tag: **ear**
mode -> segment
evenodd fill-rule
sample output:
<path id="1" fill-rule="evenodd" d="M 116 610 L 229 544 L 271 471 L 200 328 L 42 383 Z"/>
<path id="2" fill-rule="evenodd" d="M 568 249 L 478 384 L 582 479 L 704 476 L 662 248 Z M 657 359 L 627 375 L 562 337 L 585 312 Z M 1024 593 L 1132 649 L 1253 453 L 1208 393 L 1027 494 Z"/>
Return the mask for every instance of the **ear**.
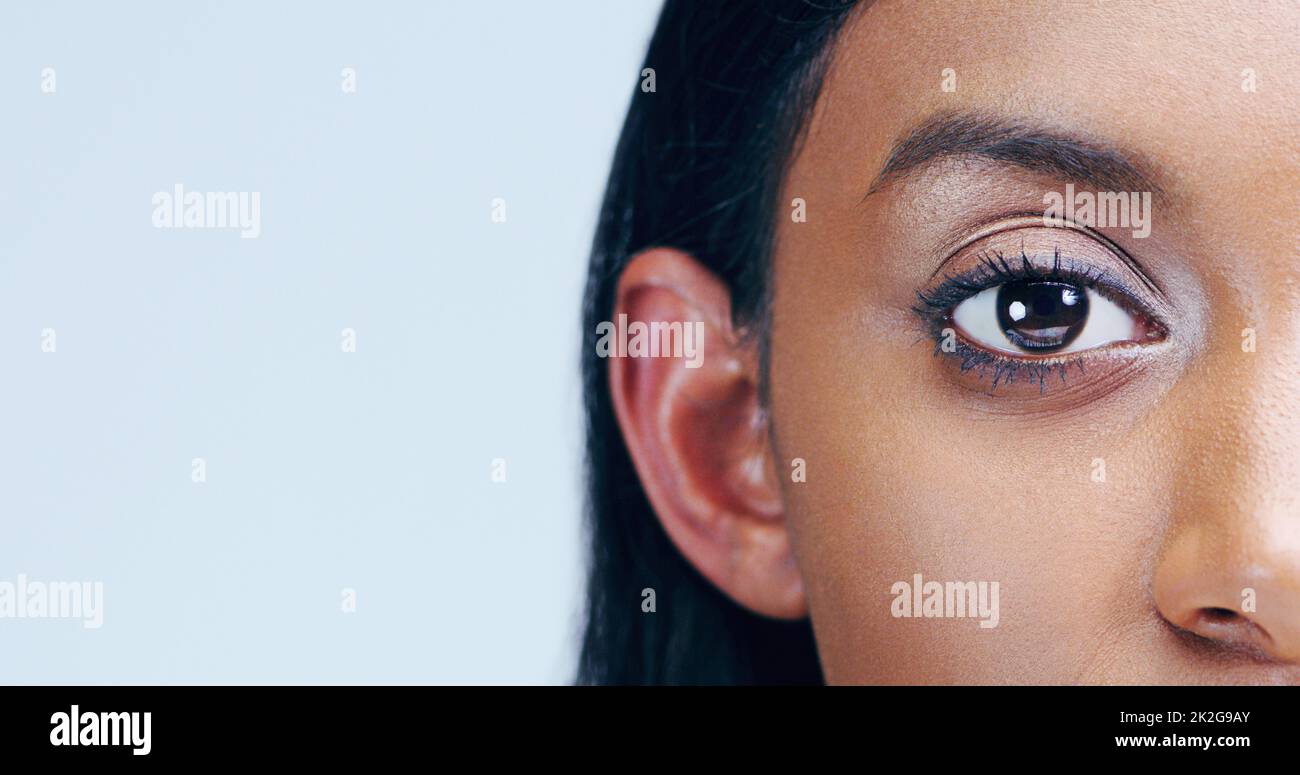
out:
<path id="1" fill-rule="evenodd" d="M 622 352 L 620 342 L 608 350 L 610 390 L 619 425 L 647 496 L 671 541 L 703 576 L 742 606 L 769 617 L 795 619 L 808 615 L 803 583 L 794 560 L 765 417 L 758 396 L 758 356 L 756 343 L 745 342 L 732 327 L 729 293 L 724 285 L 687 253 L 657 247 L 636 255 L 620 275 L 614 310 L 613 336 L 622 336 L 619 326 L 626 323 L 628 347 Z M 679 323 L 679 339 L 697 350 L 681 349 L 674 358 L 670 335 L 648 328 L 649 323 Z M 657 358 L 650 349 L 651 339 L 658 339 Z"/>

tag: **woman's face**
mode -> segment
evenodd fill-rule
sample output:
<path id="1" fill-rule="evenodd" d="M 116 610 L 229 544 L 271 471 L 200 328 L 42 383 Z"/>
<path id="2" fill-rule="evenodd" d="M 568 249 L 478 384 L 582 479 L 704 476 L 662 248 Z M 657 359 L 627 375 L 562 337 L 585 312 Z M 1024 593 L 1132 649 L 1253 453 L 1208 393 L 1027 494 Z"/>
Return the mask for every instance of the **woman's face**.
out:
<path id="1" fill-rule="evenodd" d="M 882 1 L 854 18 L 840 37 L 808 133 L 788 172 L 775 257 L 770 372 L 771 455 L 780 479 L 785 521 L 827 679 L 833 682 L 1294 682 L 1300 678 L 1300 97 L 1300 8 L 1292 3 L 1223 7 L 1213 4 L 1089 3 L 1068 6 L 980 3 L 927 6 Z M 1054 204 L 1062 220 L 1049 226 L 1043 215 Z M 956 598 L 976 604 L 961 617 Z"/>

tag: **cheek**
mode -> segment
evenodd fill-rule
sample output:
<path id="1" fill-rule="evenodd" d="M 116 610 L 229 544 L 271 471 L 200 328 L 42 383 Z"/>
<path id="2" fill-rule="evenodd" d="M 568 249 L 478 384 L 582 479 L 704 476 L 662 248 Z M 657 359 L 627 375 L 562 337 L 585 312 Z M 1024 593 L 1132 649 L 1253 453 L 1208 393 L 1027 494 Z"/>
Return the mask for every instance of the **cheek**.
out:
<path id="1" fill-rule="evenodd" d="M 772 340 L 771 398 L 777 450 L 788 469 L 793 458 L 805 459 L 806 482 L 785 481 L 787 513 L 827 679 L 836 682 L 1013 682 L 1072 681 L 1095 670 L 1114 634 L 1115 612 L 1141 610 L 1143 566 L 1154 536 L 1149 483 L 1123 481 L 1115 472 L 1132 471 L 1150 451 L 1126 436 L 1097 434 L 1058 422 L 979 418 L 929 373 L 927 345 L 865 334 L 854 326 L 887 325 L 828 310 L 782 314 L 778 301 Z M 998 583 L 997 627 L 980 627 L 978 617 L 895 617 L 896 583 L 913 584 L 917 573 L 925 581 Z"/>

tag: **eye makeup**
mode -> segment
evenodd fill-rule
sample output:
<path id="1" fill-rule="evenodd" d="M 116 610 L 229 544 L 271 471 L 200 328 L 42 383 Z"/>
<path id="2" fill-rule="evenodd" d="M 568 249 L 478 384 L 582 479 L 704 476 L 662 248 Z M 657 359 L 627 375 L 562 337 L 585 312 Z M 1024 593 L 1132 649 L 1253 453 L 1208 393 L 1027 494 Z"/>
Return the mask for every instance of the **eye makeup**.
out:
<path id="1" fill-rule="evenodd" d="M 934 355 L 954 361 L 962 385 L 991 394 L 1032 387 L 1039 396 L 1053 386 L 1088 378 L 1089 366 L 1100 372 L 1138 351 L 1166 340 L 1165 305 L 1152 281 L 1110 246 L 1078 229 L 1047 228 L 1038 224 L 987 234 L 958 249 L 918 293 L 913 309 L 934 344 Z"/>

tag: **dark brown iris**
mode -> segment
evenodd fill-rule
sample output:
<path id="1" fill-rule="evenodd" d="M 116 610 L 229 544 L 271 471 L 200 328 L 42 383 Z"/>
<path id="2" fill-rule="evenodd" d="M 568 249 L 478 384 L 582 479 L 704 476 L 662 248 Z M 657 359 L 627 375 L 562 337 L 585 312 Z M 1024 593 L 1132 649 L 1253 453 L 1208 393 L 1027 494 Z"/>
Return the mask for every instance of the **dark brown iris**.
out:
<path id="1" fill-rule="evenodd" d="M 1082 287 L 1067 283 L 1047 281 L 1021 280 L 1003 284 L 998 292 L 997 309 L 999 324 L 1012 344 L 1029 351 L 1053 351 L 1064 347 L 1074 340 L 1082 330 L 1088 317 L 1088 302 L 1086 290 Z"/>

